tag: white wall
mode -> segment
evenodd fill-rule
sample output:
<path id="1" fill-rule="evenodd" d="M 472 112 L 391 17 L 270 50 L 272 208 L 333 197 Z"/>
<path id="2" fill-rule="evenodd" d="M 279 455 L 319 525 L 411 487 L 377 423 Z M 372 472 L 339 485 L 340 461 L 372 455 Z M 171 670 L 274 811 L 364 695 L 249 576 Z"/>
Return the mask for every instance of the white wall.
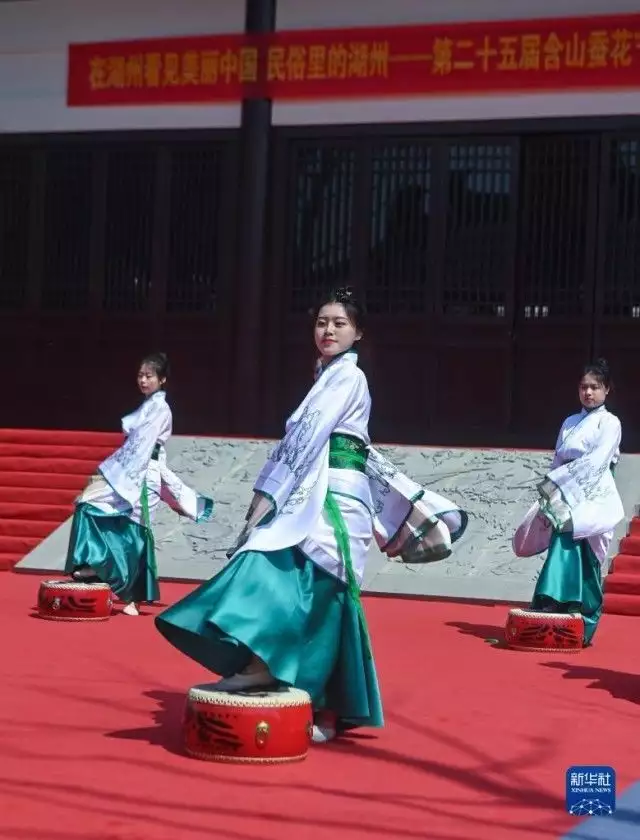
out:
<path id="1" fill-rule="evenodd" d="M 276 125 L 350 124 L 357 123 L 510 119 L 532 117 L 591 116 L 640 113 L 640 90 L 619 92 L 597 92 L 435 97 L 413 97 L 409 99 L 355 100 L 274 105 L 273 120 Z M 640 13 L 640 0 L 321 0 L 278 0 L 278 28 L 285 30 L 361 26 L 374 26 L 496 20 L 507 20 Z"/>
<path id="2" fill-rule="evenodd" d="M 240 105 L 148 107 L 66 108 L 67 43 L 166 36 L 241 32 L 244 19 L 244 0 L 40 0 L 26 2 L 0 2 L 0 132 L 77 131 L 168 128 L 237 127 L 240 121 Z M 434 121 L 513 118 L 544 116 L 578 116 L 640 113 L 640 91 L 465 96 L 275 104 L 273 118 L 276 125 Z M 640 0 L 446 0 L 278 0 L 278 28 L 295 29 L 487 20 L 640 12 Z"/>
<path id="3" fill-rule="evenodd" d="M 240 105 L 223 105 L 155 107 L 66 108 L 67 48 L 70 42 L 88 42 L 171 36 L 242 32 L 244 27 L 244 0 L 91 0 L 32 0 L 32 2 L 0 2 L 0 132 L 57 132 L 128 129 L 171 128 L 235 127 L 240 123 Z"/>

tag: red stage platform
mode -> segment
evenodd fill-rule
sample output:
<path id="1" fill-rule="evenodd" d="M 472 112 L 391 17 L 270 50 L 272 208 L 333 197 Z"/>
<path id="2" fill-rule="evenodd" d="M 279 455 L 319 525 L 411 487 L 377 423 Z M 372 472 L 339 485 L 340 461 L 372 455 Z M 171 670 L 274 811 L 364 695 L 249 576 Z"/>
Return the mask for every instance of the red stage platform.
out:
<path id="1" fill-rule="evenodd" d="M 637 620 L 605 614 L 594 648 L 571 656 L 515 652 L 484 641 L 502 637 L 507 608 L 391 599 L 366 599 L 386 709 L 387 727 L 380 732 L 364 731 L 327 746 L 313 747 L 304 763 L 284 766 L 215 766 L 185 757 L 181 748 L 181 719 L 186 689 L 207 679 L 207 673 L 172 649 L 155 631 L 151 615 L 134 618 L 116 615 L 108 622 L 92 624 L 55 624 L 32 617 L 40 577 L 8 574 L 2 576 L 1 634 L 4 641 L 1 662 L 0 767 L 0 837 L 15 840 L 276 840 L 288 836 L 312 840 L 556 840 L 578 822 L 564 812 L 564 773 L 575 763 L 608 764 L 618 771 L 618 795 L 640 775 L 640 744 L 634 735 L 640 724 L 640 667 L 635 644 Z M 173 602 L 190 588 L 178 584 L 162 586 L 163 600 Z"/>

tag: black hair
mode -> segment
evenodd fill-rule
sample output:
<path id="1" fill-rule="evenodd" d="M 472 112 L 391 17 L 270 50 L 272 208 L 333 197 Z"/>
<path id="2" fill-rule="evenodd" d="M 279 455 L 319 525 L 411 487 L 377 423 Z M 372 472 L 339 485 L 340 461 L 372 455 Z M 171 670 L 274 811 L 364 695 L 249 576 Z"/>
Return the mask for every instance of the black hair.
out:
<path id="1" fill-rule="evenodd" d="M 341 287 L 332 290 L 321 296 L 319 301 L 312 311 L 313 317 L 317 318 L 319 313 L 323 306 L 333 303 L 337 303 L 343 305 L 349 319 L 358 330 L 363 330 L 366 313 L 363 305 L 355 299 L 354 293 L 352 287 Z"/>
<path id="2" fill-rule="evenodd" d="M 609 366 L 606 360 L 602 358 L 599 358 L 594 361 L 584 366 L 582 376 L 591 375 L 595 377 L 605 388 L 612 388 L 612 380 Z"/>
<path id="3" fill-rule="evenodd" d="M 156 352 L 145 356 L 140 363 L 140 367 L 146 365 L 152 368 L 160 380 L 167 379 L 169 375 L 169 363 L 167 355 L 162 352 Z"/>

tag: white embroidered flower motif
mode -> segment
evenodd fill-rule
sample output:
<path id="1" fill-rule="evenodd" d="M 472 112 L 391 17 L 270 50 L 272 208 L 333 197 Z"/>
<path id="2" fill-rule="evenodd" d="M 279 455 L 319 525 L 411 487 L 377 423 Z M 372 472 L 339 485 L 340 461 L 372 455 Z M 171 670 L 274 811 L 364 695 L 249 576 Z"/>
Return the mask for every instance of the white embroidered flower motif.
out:
<path id="1" fill-rule="evenodd" d="M 366 468 L 368 476 L 373 479 L 382 483 L 392 479 L 397 475 L 398 471 L 397 467 L 377 451 L 370 449 L 368 453 Z"/>
<path id="2" fill-rule="evenodd" d="M 297 479 L 294 489 L 301 478 L 307 471 L 317 454 L 316 447 L 309 447 L 310 443 L 314 438 L 321 414 L 319 410 L 312 411 L 308 405 L 298 420 L 293 423 L 285 436 L 271 454 L 271 461 L 275 463 L 281 463 L 287 466 Z"/>
<path id="3" fill-rule="evenodd" d="M 148 442 L 140 433 L 139 429 L 156 410 L 157 404 L 152 400 L 148 400 L 142 408 L 138 422 L 123 444 L 112 456 L 114 462 L 120 465 L 125 476 L 134 485 L 142 483 L 148 468 L 148 461 L 140 457 L 140 449 L 144 446 L 148 447 Z"/>

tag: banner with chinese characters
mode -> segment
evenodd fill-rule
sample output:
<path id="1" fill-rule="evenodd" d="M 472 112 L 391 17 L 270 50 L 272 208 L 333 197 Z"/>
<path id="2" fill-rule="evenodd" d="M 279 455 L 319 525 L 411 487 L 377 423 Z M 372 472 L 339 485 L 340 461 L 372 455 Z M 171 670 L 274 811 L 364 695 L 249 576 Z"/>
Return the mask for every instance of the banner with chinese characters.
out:
<path id="1" fill-rule="evenodd" d="M 438 25 L 343 31 L 283 32 L 275 35 L 267 54 L 266 82 L 269 95 L 276 100 L 411 95 L 436 95 L 517 91 L 640 87 L 640 15 L 630 16 Z"/>
<path id="2" fill-rule="evenodd" d="M 258 38 L 235 36 L 210 36 L 116 43 L 70 45 L 68 102 L 70 106 L 231 102 L 246 98 L 265 97 L 277 100 L 308 100 L 417 95 L 434 95 L 565 90 L 640 88 L 640 14 L 633 15 L 499 22 L 284 32 Z"/>
<path id="3" fill-rule="evenodd" d="M 67 102 L 69 106 L 133 105 L 153 105 L 219 102 L 237 102 L 247 96 L 262 96 L 261 91 L 257 86 L 260 80 L 259 49 L 241 34 L 184 38 L 174 38 L 89 44 L 73 44 L 69 46 Z"/>

